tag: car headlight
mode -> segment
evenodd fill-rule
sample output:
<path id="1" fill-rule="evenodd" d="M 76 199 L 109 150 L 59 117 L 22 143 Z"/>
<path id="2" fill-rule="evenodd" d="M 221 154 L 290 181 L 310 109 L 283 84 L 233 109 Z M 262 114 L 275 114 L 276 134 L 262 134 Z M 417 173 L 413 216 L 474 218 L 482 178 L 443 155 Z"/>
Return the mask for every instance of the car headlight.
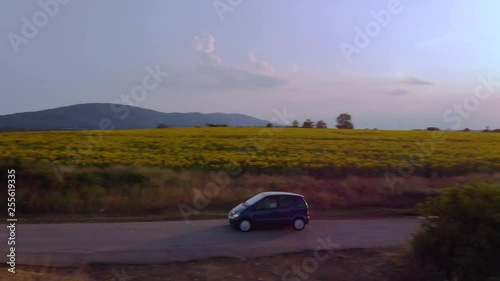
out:
<path id="1" fill-rule="evenodd" d="M 236 213 L 232 215 L 231 218 L 238 218 L 240 215 L 240 213 Z"/>

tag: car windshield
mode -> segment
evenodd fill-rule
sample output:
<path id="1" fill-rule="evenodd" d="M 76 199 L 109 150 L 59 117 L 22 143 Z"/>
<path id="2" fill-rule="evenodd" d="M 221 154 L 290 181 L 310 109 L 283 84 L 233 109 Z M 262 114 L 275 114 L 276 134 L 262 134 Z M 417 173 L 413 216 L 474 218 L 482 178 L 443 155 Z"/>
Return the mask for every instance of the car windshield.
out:
<path id="1" fill-rule="evenodd" d="M 244 202 L 241 204 L 246 207 L 250 206 L 254 204 L 263 198 L 265 196 L 262 194 L 258 194 L 250 198 Z"/>

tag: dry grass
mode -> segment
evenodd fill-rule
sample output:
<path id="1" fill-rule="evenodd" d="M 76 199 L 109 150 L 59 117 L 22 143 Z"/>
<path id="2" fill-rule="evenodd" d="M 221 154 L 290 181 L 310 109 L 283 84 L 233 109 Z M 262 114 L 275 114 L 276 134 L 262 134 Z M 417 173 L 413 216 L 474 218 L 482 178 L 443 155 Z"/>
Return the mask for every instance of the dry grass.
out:
<path id="1" fill-rule="evenodd" d="M 8 272 L 6 268 L 1 268 L 2 270 L 0 273 L 0 280 L 5 281 L 95 281 L 95 279 L 91 278 L 81 270 L 69 269 L 36 268 L 27 269 L 23 270 L 17 269 L 15 274 Z"/>
<path id="2" fill-rule="evenodd" d="M 424 201 L 427 197 L 437 195 L 442 188 L 461 183 L 491 181 L 500 182 L 500 174 L 472 174 L 464 176 L 456 176 L 427 178 L 410 176 L 393 188 L 388 187 L 385 177 L 368 177 L 350 176 L 343 178 L 326 178 L 301 175 L 272 175 L 249 173 L 227 178 L 227 184 L 215 189 L 207 189 L 207 184 L 218 184 L 208 172 L 184 170 L 177 171 L 155 167 L 129 166 L 115 166 L 105 168 L 89 167 L 67 170 L 61 174 L 63 181 L 59 181 L 53 171 L 26 170 L 16 179 L 20 209 L 26 215 L 34 214 L 41 215 L 62 213 L 71 215 L 86 214 L 103 214 L 127 216 L 141 214 L 157 214 L 167 211 L 177 210 L 180 203 L 195 207 L 195 201 L 203 197 L 197 202 L 206 202 L 206 207 L 200 209 L 204 212 L 210 212 L 227 209 L 259 192 L 273 190 L 280 190 L 304 194 L 314 211 L 320 211 L 344 208 L 413 208 L 416 204 Z M 213 192 L 215 196 L 205 196 Z"/>

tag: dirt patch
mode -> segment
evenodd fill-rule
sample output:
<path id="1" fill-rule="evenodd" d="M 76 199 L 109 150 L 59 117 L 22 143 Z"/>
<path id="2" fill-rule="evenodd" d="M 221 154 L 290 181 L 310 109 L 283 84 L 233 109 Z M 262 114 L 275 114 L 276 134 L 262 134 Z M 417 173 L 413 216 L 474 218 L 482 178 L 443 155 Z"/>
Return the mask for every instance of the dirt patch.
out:
<path id="1" fill-rule="evenodd" d="M 4 269 L 0 276 L 0 280 L 23 281 L 71 281 L 165 281 L 190 280 L 201 281 L 238 280 L 247 281 L 263 280 L 276 281 L 288 280 L 292 281 L 307 280 L 311 281 L 320 280 L 353 281 L 388 280 L 392 281 L 401 269 L 398 265 L 404 250 L 400 248 L 381 248 L 377 249 L 351 249 L 333 252 L 315 252 L 311 251 L 267 257 L 242 259 L 226 258 L 215 258 L 195 261 L 157 265 L 134 266 L 120 265 L 94 265 L 79 269 L 52 269 L 33 267 L 25 267 L 14 275 L 7 275 Z"/>

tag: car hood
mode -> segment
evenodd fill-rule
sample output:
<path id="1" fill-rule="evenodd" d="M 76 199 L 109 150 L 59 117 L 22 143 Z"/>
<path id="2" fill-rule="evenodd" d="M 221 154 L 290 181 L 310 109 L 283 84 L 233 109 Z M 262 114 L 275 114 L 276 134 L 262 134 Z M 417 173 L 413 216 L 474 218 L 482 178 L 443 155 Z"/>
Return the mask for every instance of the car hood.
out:
<path id="1" fill-rule="evenodd" d="M 244 206 L 240 203 L 240 204 L 233 208 L 230 213 L 237 213 L 242 211 L 248 208 Z"/>

